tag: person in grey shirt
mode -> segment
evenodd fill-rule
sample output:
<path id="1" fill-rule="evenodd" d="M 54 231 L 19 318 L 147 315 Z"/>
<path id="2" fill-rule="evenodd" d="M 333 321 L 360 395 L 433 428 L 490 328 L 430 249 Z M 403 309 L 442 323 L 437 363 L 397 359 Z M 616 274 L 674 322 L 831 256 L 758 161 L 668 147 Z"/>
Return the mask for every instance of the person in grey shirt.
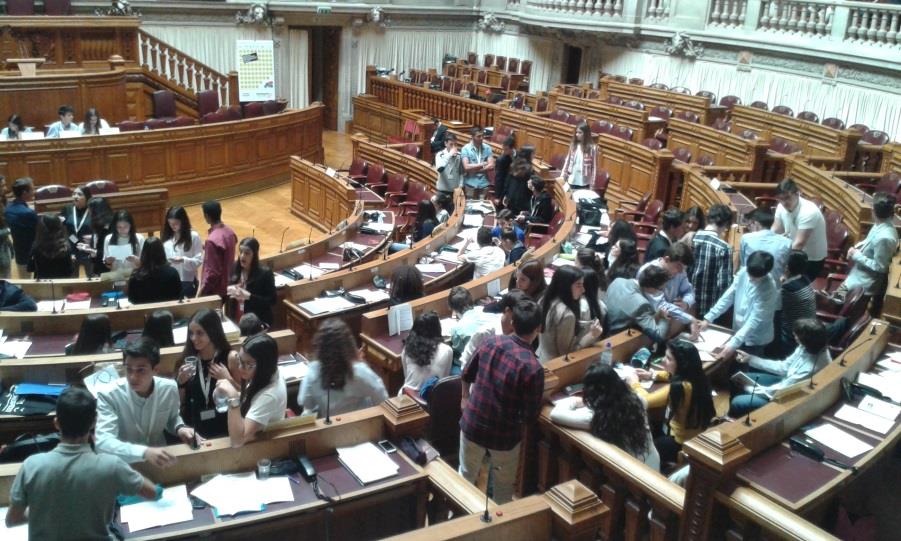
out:
<path id="1" fill-rule="evenodd" d="M 663 301 L 663 288 L 670 278 L 669 272 L 661 267 L 652 264 L 640 272 L 638 279 L 626 278 L 616 278 L 607 290 L 607 328 L 610 335 L 615 334 L 633 326 L 637 327 L 654 342 L 664 342 L 670 333 L 666 310 L 656 310 L 655 306 Z"/>
<path id="2" fill-rule="evenodd" d="M 742 235 L 740 243 L 740 267 L 746 267 L 749 255 L 755 251 L 762 250 L 768 252 L 774 257 L 774 265 L 771 275 L 778 286 L 785 272 L 789 254 L 792 248 L 792 241 L 785 236 L 777 234 L 771 230 L 774 220 L 774 214 L 770 209 L 758 208 L 745 215 L 749 232 Z"/>
<path id="3" fill-rule="evenodd" d="M 83 388 L 69 387 L 59 396 L 54 423 L 61 436 L 60 444 L 52 451 L 31 456 L 24 461 L 15 478 L 10 493 L 10 505 L 6 517 L 7 528 L 28 523 L 29 539 L 44 541 L 117 539 L 108 527 L 114 516 L 117 495 L 138 495 L 146 499 L 156 499 L 162 494 L 162 487 L 155 487 L 153 483 L 134 470 L 118 457 L 96 453 L 93 449 L 93 430 L 97 416 L 96 399 Z"/>
<path id="4" fill-rule="evenodd" d="M 457 144 L 456 137 L 453 133 L 446 133 L 444 140 L 444 149 L 437 154 L 435 158 L 435 165 L 438 172 L 438 177 L 436 185 L 438 192 L 444 193 L 452 195 L 455 189 L 460 186 L 463 176 L 464 171 L 462 158 Z"/>
<path id="5" fill-rule="evenodd" d="M 304 378 L 298 396 L 298 403 L 302 406 L 305 413 L 315 413 L 320 417 L 341 414 L 377 405 L 389 397 L 383 382 L 361 358 L 361 353 L 356 346 L 356 341 L 350 329 L 343 321 L 336 319 L 329 319 L 322 324 L 313 339 L 313 344 L 318 360 L 310 363 L 309 370 Z"/>

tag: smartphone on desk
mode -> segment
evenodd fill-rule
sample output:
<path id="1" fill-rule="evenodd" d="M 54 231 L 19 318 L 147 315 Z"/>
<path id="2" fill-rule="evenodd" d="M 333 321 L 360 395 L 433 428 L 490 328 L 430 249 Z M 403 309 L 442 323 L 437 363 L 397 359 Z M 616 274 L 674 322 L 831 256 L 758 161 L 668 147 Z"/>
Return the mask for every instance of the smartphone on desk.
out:
<path id="1" fill-rule="evenodd" d="M 378 442 L 378 446 L 387 454 L 396 453 L 397 449 L 390 441 L 386 440 L 382 440 Z"/>

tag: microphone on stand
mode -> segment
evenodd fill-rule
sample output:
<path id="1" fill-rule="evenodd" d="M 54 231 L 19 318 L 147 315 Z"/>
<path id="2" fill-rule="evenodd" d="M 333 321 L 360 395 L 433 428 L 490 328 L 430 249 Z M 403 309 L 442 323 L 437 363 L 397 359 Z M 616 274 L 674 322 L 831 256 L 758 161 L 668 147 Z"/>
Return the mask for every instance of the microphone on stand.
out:
<path id="1" fill-rule="evenodd" d="M 753 399 L 755 395 L 758 384 L 759 376 L 754 378 L 754 386 L 752 390 L 750 402 L 753 404 Z M 751 413 L 752 409 L 749 409 L 746 418 L 744 422 L 745 426 L 751 426 L 752 424 L 750 418 Z"/>
<path id="2" fill-rule="evenodd" d="M 290 230 L 290 226 L 285 228 L 281 236 L 280 247 L 279 252 L 283 252 L 284 241 L 286 233 Z"/>
<path id="3" fill-rule="evenodd" d="M 51 278 L 49 281 L 50 282 L 51 290 L 52 310 L 52 314 L 57 314 L 57 311 L 55 303 L 55 291 L 54 282 Z"/>
<path id="4" fill-rule="evenodd" d="M 485 499 L 485 508 L 483 513 L 480 519 L 483 523 L 488 523 L 493 522 L 489 512 L 489 506 L 488 487 L 486 484 Z M 486 447 L 483 461 L 488 465 L 487 479 L 490 484 L 491 478 L 491 456 L 490 452 Z"/>
<path id="5" fill-rule="evenodd" d="M 333 382 L 330 382 L 327 389 L 327 395 L 326 414 L 326 418 L 324 422 L 327 426 L 332 424 L 330 417 L 330 392 L 333 386 Z"/>
<path id="6" fill-rule="evenodd" d="M 116 307 L 117 310 L 121 309 L 121 308 L 119 300 L 119 295 L 118 282 L 114 282 L 113 286 L 114 288 L 114 295 Z"/>

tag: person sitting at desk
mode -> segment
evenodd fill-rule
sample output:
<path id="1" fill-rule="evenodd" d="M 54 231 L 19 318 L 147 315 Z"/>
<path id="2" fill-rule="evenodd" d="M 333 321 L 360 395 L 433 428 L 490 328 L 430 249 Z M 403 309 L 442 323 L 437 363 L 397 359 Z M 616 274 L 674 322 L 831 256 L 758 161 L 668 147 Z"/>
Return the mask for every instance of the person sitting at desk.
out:
<path id="1" fill-rule="evenodd" d="M 0 311 L 33 312 L 37 310 L 37 305 L 34 300 L 24 293 L 22 289 L 6 280 L 0 279 Z"/>
<path id="2" fill-rule="evenodd" d="M 613 335 L 631 327 L 636 326 L 654 342 L 660 343 L 666 340 L 669 334 L 669 324 L 666 311 L 657 309 L 651 299 L 662 298 L 663 288 L 670 277 L 667 270 L 657 266 L 649 266 L 640 273 L 638 279 L 630 278 L 618 278 L 612 282 L 607 291 L 607 325 L 609 334 Z"/>
<path id="3" fill-rule="evenodd" d="M 522 241 L 518 239 L 516 233 L 512 230 L 506 230 L 501 234 L 500 241 L 500 247 L 506 255 L 505 261 L 505 265 L 510 265 L 515 264 L 522 258 L 526 251 L 526 248 Z"/>
<path id="4" fill-rule="evenodd" d="M 56 215 L 46 214 L 41 214 L 38 221 L 34 244 L 27 267 L 28 272 L 32 272 L 35 279 L 46 279 L 71 278 L 75 269 L 65 229 L 63 224 Z"/>
<path id="5" fill-rule="evenodd" d="M 74 109 L 68 105 L 61 105 L 58 110 L 59 120 L 51 124 L 47 131 L 46 138 L 61 138 L 61 132 L 72 132 L 76 134 L 81 134 L 81 128 L 73 122 L 74 118 Z"/>
<path id="6" fill-rule="evenodd" d="M 454 211 L 453 196 L 445 193 L 439 192 L 429 198 L 435 209 L 436 215 L 436 220 L 438 225 L 445 223 L 449 220 L 450 214 Z"/>
<path id="7" fill-rule="evenodd" d="M 227 414 L 218 412 L 214 407 L 213 394 L 215 385 L 211 384 L 212 380 L 235 379 L 240 376 L 238 368 L 238 354 L 232 350 L 223 330 L 219 314 L 209 308 L 203 308 L 194 314 L 188 324 L 188 336 L 183 349 L 183 360 L 193 356 L 198 360 L 192 363 L 184 362 L 177 371 L 176 377 L 182 401 L 184 418 L 188 419 L 197 431 L 207 437 L 218 437 L 227 434 L 228 428 Z M 233 386 L 239 386 L 236 380 Z"/>
<path id="8" fill-rule="evenodd" d="M 432 232 L 439 223 L 436 213 L 435 207 L 430 200 L 420 200 L 417 205 L 417 211 L 415 220 L 411 227 L 408 243 L 392 243 L 389 249 L 389 253 L 395 253 L 412 247 L 412 244 L 430 236 Z"/>
<path id="9" fill-rule="evenodd" d="M 87 110 L 85 114 L 84 121 L 79 125 L 82 135 L 100 135 L 100 129 L 109 129 L 109 125 L 106 120 L 102 118 L 98 110 L 92 107 Z"/>
<path id="10" fill-rule="evenodd" d="M 453 365 L 452 372 L 458 373 L 461 366 L 460 359 L 469 342 L 475 334 L 483 330 L 489 330 L 493 333 L 501 318 L 498 314 L 486 312 L 482 306 L 476 306 L 469 290 L 460 286 L 455 286 L 450 291 L 448 297 L 448 305 L 457 321 L 451 332 L 450 345 L 453 355 Z"/>
<path id="11" fill-rule="evenodd" d="M 141 252 L 140 265 L 132 274 L 128 281 L 128 299 L 133 304 L 161 302 L 179 300 L 182 295 L 181 281 L 177 271 L 168 264 L 162 242 L 158 237 L 150 237 L 144 242 Z"/>
<path id="12" fill-rule="evenodd" d="M 138 495 L 151 501 L 162 495 L 162 487 L 156 486 L 117 457 L 93 452 L 93 431 L 97 417 L 97 401 L 86 389 L 70 386 L 62 392 L 57 401 L 54 425 L 60 433 L 60 443 L 54 450 L 29 456 L 20 467 L 10 490 L 10 506 L 6 515 L 6 526 L 10 528 L 28 522 L 28 538 L 38 540 L 91 539 L 116 539 L 110 527 L 116 512 L 116 499 L 118 495 Z"/>
<path id="13" fill-rule="evenodd" d="M 545 190 L 545 181 L 539 177 L 533 175 L 529 181 L 529 187 L 532 193 L 528 214 L 524 214 L 520 215 L 520 221 L 527 223 L 549 224 L 553 218 L 554 214 L 554 206 L 551 194 Z"/>
<path id="14" fill-rule="evenodd" d="M 763 251 L 756 251 L 749 256 L 747 266 L 739 271 L 733 282 L 711 310 L 704 315 L 702 320 L 696 321 L 695 326 L 697 330 L 695 334 L 706 329 L 708 325 L 726 312 L 730 307 L 734 307 L 733 314 L 733 326 L 734 334 L 716 357 L 724 359 L 731 358 L 737 349 L 741 348 L 753 354 L 762 354 L 765 347 L 774 340 L 774 323 L 778 292 L 770 273 L 774 260 L 772 255 Z"/>
<path id="15" fill-rule="evenodd" d="M 787 263 L 784 275 L 781 282 L 781 310 L 777 312 L 777 328 L 773 330 L 777 340 L 779 356 L 787 355 L 796 348 L 797 344 L 793 336 L 794 323 L 800 319 L 811 318 L 816 318 L 816 294 L 810 281 L 804 273 L 807 267 L 808 258 L 806 253 L 801 250 L 792 250 L 787 257 Z"/>
<path id="16" fill-rule="evenodd" d="M 500 269 L 504 266 L 507 255 L 500 247 L 494 244 L 490 228 L 483 226 L 477 230 L 476 239 L 479 249 L 467 254 L 466 249 L 470 241 L 467 239 L 460 251 L 458 256 L 461 261 L 474 264 L 473 280 L 474 280 Z"/>
<path id="17" fill-rule="evenodd" d="M 256 438 L 258 432 L 266 428 L 269 424 L 284 419 L 287 406 L 287 392 L 286 385 L 278 370 L 278 346 L 275 339 L 266 334 L 260 334 L 245 339 L 238 360 L 238 366 L 242 380 L 248 382 L 240 393 L 229 379 L 218 380 L 217 391 L 223 393 L 228 399 L 228 432 L 232 447 L 240 447 Z"/>
<path id="18" fill-rule="evenodd" d="M 230 280 L 231 284 L 227 290 L 229 299 L 228 307 L 233 320 L 239 320 L 244 313 L 254 313 L 264 322 L 270 326 L 273 322 L 273 307 L 277 301 L 274 275 L 271 269 L 260 265 L 259 260 L 259 243 L 256 238 L 249 237 L 241 240 L 239 247 L 239 256 L 234 266 Z"/>
<path id="19" fill-rule="evenodd" d="M 542 365 L 553 359 L 587 347 L 599 338 L 604 331 L 600 319 L 580 320 L 581 311 L 580 301 L 584 294 L 584 284 L 582 270 L 567 264 L 556 271 L 541 301 L 542 321 L 542 330 L 539 335 L 539 345 L 536 353 Z"/>
<path id="20" fill-rule="evenodd" d="M 768 403 L 775 393 L 810 377 L 831 362 L 831 357 L 827 347 L 830 336 L 829 330 L 824 323 L 815 319 L 799 319 L 794 324 L 794 336 L 798 345 L 792 354 L 784 360 L 771 360 L 752 355 L 739 354 L 736 359 L 741 363 L 746 363 L 752 368 L 744 373 L 756 383 L 743 385 L 740 393 L 732 398 L 729 413 L 730 417 L 737 418 Z"/>
<path id="21" fill-rule="evenodd" d="M 694 289 L 685 272 L 693 263 L 693 253 L 691 247 L 679 241 L 673 243 L 666 249 L 661 257 L 650 260 L 640 268 L 639 272 L 650 266 L 657 266 L 668 271 L 670 278 L 662 288 L 663 296 L 654 298 L 659 302 L 653 307 L 657 309 L 664 308 L 672 318 L 685 325 L 690 325 L 695 319 L 690 312 L 695 302 Z"/>
<path id="22" fill-rule="evenodd" d="M 330 319 L 322 323 L 313 340 L 317 360 L 312 362 L 299 390 L 298 401 L 305 413 L 315 413 L 320 418 L 349 412 L 377 405 L 389 397 L 381 378 L 369 367 L 363 359 L 355 338 L 349 327 L 342 320 Z"/>
<path id="23" fill-rule="evenodd" d="M 173 331 L 174 318 L 171 312 L 167 310 L 156 310 L 147 317 L 141 336 L 153 339 L 159 348 L 167 347 L 171 347 L 175 345 Z"/>
<path id="24" fill-rule="evenodd" d="M 606 321 L 606 301 L 605 303 L 606 292 L 601 289 L 601 278 L 595 270 L 589 267 L 582 268 L 578 267 L 582 271 L 584 292 L 579 302 L 580 310 L 579 320 L 583 322 L 596 320 L 601 323 Z M 583 336 L 579 338 L 584 338 L 584 333 L 591 331 L 587 328 L 583 330 Z"/>
<path id="25" fill-rule="evenodd" d="M 639 273 L 640 268 L 638 246 L 637 241 L 629 238 L 621 238 L 609 248 L 609 255 L 612 259 L 609 265 L 606 276 L 607 281 L 612 284 L 617 278 L 634 279 Z"/>
<path id="26" fill-rule="evenodd" d="M 637 257 L 637 236 L 631 224 L 627 220 L 617 219 L 612 222 L 609 229 L 606 244 L 599 245 L 599 250 L 604 256 L 605 268 L 609 270 L 616 261 L 620 253 L 621 240 L 625 239 L 633 241 L 636 245 L 636 259 Z M 608 275 L 608 281 L 613 281 L 611 280 Z"/>
<path id="27" fill-rule="evenodd" d="M 112 347 L 111 332 L 111 326 L 109 318 L 106 314 L 89 314 L 83 320 L 76 340 L 71 348 L 67 346 L 65 351 L 66 355 L 90 355 L 110 351 Z"/>
<path id="28" fill-rule="evenodd" d="M 656 471 L 660 470 L 660 459 L 650 430 L 645 400 L 631 389 L 629 384 L 621 378 L 612 367 L 595 363 L 589 366 L 583 380 L 582 396 L 573 396 L 557 401 L 550 415 L 550 421 L 561 425 L 589 431 L 592 435 L 625 451 Z"/>
<path id="29" fill-rule="evenodd" d="M 184 443 L 192 443 L 195 438 L 195 431 L 183 422 L 179 413 L 179 397 L 175 380 L 155 376 L 160 359 L 158 346 L 149 339 L 142 337 L 124 347 L 123 352 L 126 377 L 118 379 L 113 386 L 98 391 L 98 419 L 96 433 L 96 445 L 99 452 L 115 455 L 130 463 L 145 460 L 157 467 L 164 468 L 174 465 L 176 458 L 164 448 L 166 442 L 164 431 L 176 436 Z"/>
<path id="30" fill-rule="evenodd" d="M 75 257 L 76 268 L 73 274 L 78 275 L 80 266 L 85 267 L 85 277 L 93 276 L 91 253 L 86 248 L 92 234 L 90 222 L 90 212 L 88 204 L 92 195 L 88 187 L 78 187 L 73 190 L 72 197 L 72 203 L 64 207 L 59 216 L 64 222 L 67 231 L 71 252 Z"/>
<path id="31" fill-rule="evenodd" d="M 25 132 L 25 127 L 21 117 L 17 114 L 12 114 L 8 119 L 7 127 L 3 128 L 0 132 L 0 140 L 6 141 L 15 140 L 19 140 L 21 137 L 21 133 Z"/>
<path id="32" fill-rule="evenodd" d="M 404 387 L 418 391 L 425 382 L 433 377 L 442 378 L 449 375 L 453 359 L 453 352 L 450 346 L 443 343 L 440 319 L 437 313 L 432 309 L 417 316 L 405 343 L 401 358 L 405 376 L 405 381 L 397 396 L 402 396 Z"/>
<path id="33" fill-rule="evenodd" d="M 113 227 L 112 231 L 104 240 L 104 263 L 114 272 L 124 277 L 129 276 L 140 263 L 140 258 L 145 240 L 143 235 L 136 232 L 133 218 L 127 210 L 123 209 L 116 212 L 113 216 L 112 223 Z M 118 246 L 127 246 L 131 249 L 125 249 L 124 252 L 131 252 L 123 257 Z"/>
<path id="34" fill-rule="evenodd" d="M 191 227 L 191 223 L 187 213 L 182 206 L 174 206 L 167 210 L 166 219 L 161 237 L 164 243 L 167 258 L 172 266 L 178 271 L 182 284 L 182 291 L 184 296 L 190 298 L 196 295 L 198 286 L 197 277 L 197 270 L 203 262 L 203 242 L 197 232 Z"/>
<path id="35" fill-rule="evenodd" d="M 698 350 L 690 341 L 679 339 L 668 341 L 664 360 L 663 371 L 638 369 L 637 373 L 639 380 L 669 381 L 669 384 L 660 390 L 649 394 L 637 382 L 633 382 L 633 389 L 647 400 L 648 408 L 657 408 L 666 407 L 666 423 L 664 427 L 665 434 L 655 439 L 654 444 L 659 453 L 661 462 L 666 463 L 674 463 L 683 443 L 705 430 L 710 424 L 716 414 L 712 398 L 710 383 L 704 371 Z"/>
<path id="36" fill-rule="evenodd" d="M 515 232 L 518 240 L 523 242 L 525 239 L 525 233 L 524 231 L 515 220 L 515 216 L 511 210 L 507 209 L 501 209 L 496 215 L 496 224 L 492 231 L 492 236 L 496 238 L 500 237 L 502 232 L 506 230 L 511 230 Z"/>
<path id="37" fill-rule="evenodd" d="M 545 269 L 544 265 L 540 260 L 534 259 L 529 259 L 518 266 L 516 270 L 511 276 L 511 280 L 509 286 L 510 289 L 514 288 L 520 290 L 533 300 L 539 303 L 547 287 L 544 273 Z"/>
<path id="38" fill-rule="evenodd" d="M 389 303 L 390 306 L 394 306 L 412 301 L 420 298 L 424 296 L 424 287 L 421 273 L 415 266 L 403 265 L 396 268 L 392 275 Z"/>

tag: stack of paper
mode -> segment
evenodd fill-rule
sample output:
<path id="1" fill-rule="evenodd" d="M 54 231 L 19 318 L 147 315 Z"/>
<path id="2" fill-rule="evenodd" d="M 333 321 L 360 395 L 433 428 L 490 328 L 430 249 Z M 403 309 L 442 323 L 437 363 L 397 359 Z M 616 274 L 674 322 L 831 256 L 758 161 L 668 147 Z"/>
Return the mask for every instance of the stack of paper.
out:
<path id="1" fill-rule="evenodd" d="M 297 363 L 283 364 L 279 364 L 278 367 L 280 374 L 283 380 L 302 379 L 307 373 L 309 368 L 307 363 L 303 362 L 295 362 Z"/>
<path id="2" fill-rule="evenodd" d="M 318 298 L 298 304 L 298 306 L 312 314 L 317 315 L 323 313 L 343 310 L 357 305 L 340 296 L 328 297 Z"/>
<path id="3" fill-rule="evenodd" d="M 884 396 L 895 402 L 901 402 L 901 372 L 891 372 L 887 371 L 879 374 L 861 372 L 858 376 L 858 383 L 862 384 L 877 390 Z"/>
<path id="4" fill-rule="evenodd" d="M 193 512 L 191 503 L 188 496 L 185 484 L 173 487 L 165 488 L 162 495 L 161 499 L 154 501 L 147 501 L 124 506 L 120 510 L 120 521 L 128 524 L 129 532 L 135 532 L 155 527 L 189 521 L 193 520 Z"/>
<path id="5" fill-rule="evenodd" d="M 894 426 L 893 422 L 855 407 L 845 404 L 834 414 L 835 418 L 854 424 L 884 435 Z"/>
<path id="6" fill-rule="evenodd" d="M 277 288 L 292 284 L 293 283 L 293 279 L 286 276 L 280 273 L 275 273 L 274 276 L 275 285 Z"/>
<path id="7" fill-rule="evenodd" d="M 362 485 L 397 475 L 399 467 L 387 455 L 371 442 L 366 442 L 355 446 L 337 449 L 339 460 Z"/>
<path id="8" fill-rule="evenodd" d="M 465 214 L 464 216 L 463 223 L 464 227 L 481 227 L 484 222 L 484 217 L 479 214 Z"/>
<path id="9" fill-rule="evenodd" d="M 830 424 L 826 423 L 804 432 L 813 439 L 826 446 L 849 458 L 853 458 L 871 450 L 873 446 Z"/>
<path id="10" fill-rule="evenodd" d="M 415 266 L 421 273 L 430 274 L 443 274 L 446 270 L 444 265 L 440 263 L 428 263 L 426 264 L 416 264 Z"/>
<path id="11" fill-rule="evenodd" d="M 258 480 L 253 473 L 229 475 L 218 475 L 206 483 L 194 489 L 191 494 L 213 507 L 217 516 L 232 515 L 243 512 L 263 510 L 268 503 L 285 502 L 295 501 L 288 477 L 271 477 L 265 480 Z"/>
<path id="12" fill-rule="evenodd" d="M 297 273 L 300 277 L 304 279 L 317 278 L 324 274 L 324 271 L 316 267 L 312 266 L 308 264 L 303 264 L 293 268 L 292 270 Z"/>
<path id="13" fill-rule="evenodd" d="M 346 241 L 339 246 L 344 249 L 348 248 L 352 248 L 357 250 L 361 252 L 365 252 L 369 247 L 366 245 L 361 244 L 350 241 Z"/>
<path id="14" fill-rule="evenodd" d="M 351 294 L 364 298 L 367 303 L 379 302 L 390 298 L 390 294 L 384 290 L 378 289 L 362 289 L 350 291 Z"/>
<path id="15" fill-rule="evenodd" d="M 50 300 L 37 301 L 37 311 L 42 312 L 53 312 L 54 307 L 58 313 L 67 310 L 86 310 L 91 308 L 91 300 L 69 302 L 64 299 L 54 301 Z"/>
<path id="16" fill-rule="evenodd" d="M 392 233 L 395 227 L 393 223 L 369 222 L 365 224 L 365 227 L 374 231 L 385 233 Z"/>
<path id="17" fill-rule="evenodd" d="M 12 358 L 23 359 L 25 356 L 32 343 L 31 341 L 23 340 L 8 340 L 0 344 L 0 356 L 4 356 L 8 358 Z"/>

